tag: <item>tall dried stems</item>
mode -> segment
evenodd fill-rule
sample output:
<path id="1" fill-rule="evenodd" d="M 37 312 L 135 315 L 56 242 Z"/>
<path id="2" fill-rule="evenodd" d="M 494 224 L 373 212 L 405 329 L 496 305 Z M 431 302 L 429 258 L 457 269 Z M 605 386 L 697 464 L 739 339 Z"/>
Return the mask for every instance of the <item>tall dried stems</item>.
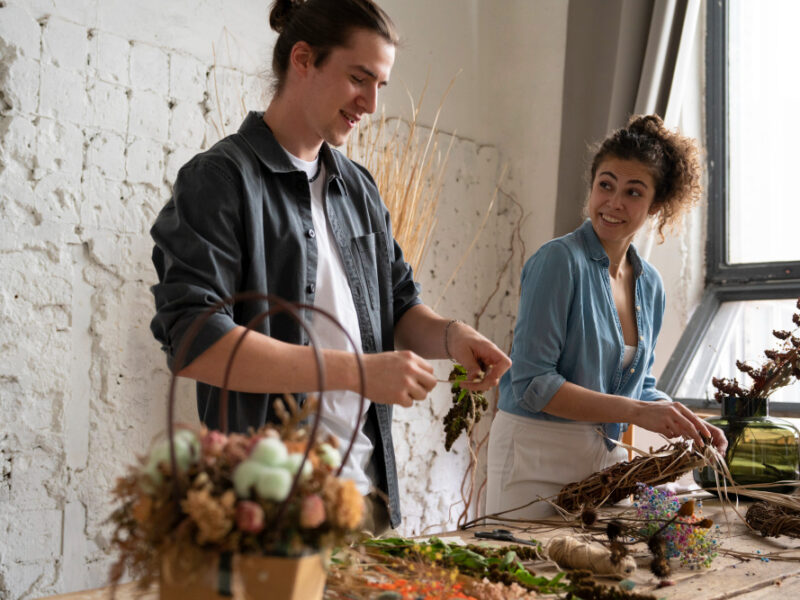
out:
<path id="1" fill-rule="evenodd" d="M 346 153 L 352 159 L 362 164 L 373 176 L 383 200 L 391 215 L 393 235 L 403 250 L 407 262 L 417 271 L 422 263 L 436 222 L 436 211 L 440 197 L 450 151 L 455 138 L 453 134 L 443 157 L 439 145 L 437 125 L 442 106 L 455 81 L 455 76 L 443 95 L 436 112 L 433 124 L 426 134 L 422 133 L 417 122 L 421 105 L 428 85 L 427 79 L 419 99 L 415 102 L 409 93 L 411 119 L 386 119 L 385 108 L 378 119 L 365 119 L 347 142 Z M 404 125 L 408 130 L 404 141 L 402 134 Z"/>

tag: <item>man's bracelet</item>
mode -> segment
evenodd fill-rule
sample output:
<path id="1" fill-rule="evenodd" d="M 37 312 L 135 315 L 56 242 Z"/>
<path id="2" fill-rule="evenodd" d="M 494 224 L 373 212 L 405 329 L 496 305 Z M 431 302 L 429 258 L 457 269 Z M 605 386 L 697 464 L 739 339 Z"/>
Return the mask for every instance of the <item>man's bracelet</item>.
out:
<path id="1" fill-rule="evenodd" d="M 449 348 L 448 338 L 449 330 L 451 326 L 457 323 L 464 323 L 458 319 L 453 319 L 448 322 L 445 328 L 444 333 L 444 347 L 446 355 L 450 360 L 455 362 L 455 359 L 452 355 Z"/>

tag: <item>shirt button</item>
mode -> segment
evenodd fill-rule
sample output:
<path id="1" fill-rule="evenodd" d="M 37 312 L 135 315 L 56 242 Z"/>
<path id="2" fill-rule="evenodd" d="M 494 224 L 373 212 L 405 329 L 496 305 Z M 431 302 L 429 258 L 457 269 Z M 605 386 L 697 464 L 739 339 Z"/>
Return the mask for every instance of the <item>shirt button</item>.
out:
<path id="1" fill-rule="evenodd" d="M 316 235 L 315 231 L 313 228 L 309 228 L 311 229 L 308 229 L 307 234 L 308 237 L 313 239 Z"/>
<path id="2" fill-rule="evenodd" d="M 636 308 L 637 311 L 640 311 L 641 310 L 641 306 L 639 305 L 637 305 Z"/>
<path id="3" fill-rule="evenodd" d="M 631 368 L 630 371 L 630 373 L 635 373 L 635 369 L 633 368 Z"/>
<path id="4" fill-rule="evenodd" d="M 643 341 L 644 339 L 644 337 L 640 335 L 639 338 L 640 341 Z"/>
<path id="5" fill-rule="evenodd" d="M 311 283 L 312 284 L 308 284 L 306 288 L 307 293 L 309 293 L 310 294 L 315 292 L 315 284 Z"/>

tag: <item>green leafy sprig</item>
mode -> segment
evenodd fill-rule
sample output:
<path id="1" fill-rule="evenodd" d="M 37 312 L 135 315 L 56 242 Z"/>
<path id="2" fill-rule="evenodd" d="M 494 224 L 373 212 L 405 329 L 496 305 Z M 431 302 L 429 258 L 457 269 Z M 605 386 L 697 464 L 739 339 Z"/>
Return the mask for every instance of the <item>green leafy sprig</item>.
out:
<path id="1" fill-rule="evenodd" d="M 467 371 L 462 365 L 455 363 L 448 379 L 451 384 L 452 400 L 453 404 L 443 420 L 445 433 L 445 449 L 449 452 L 463 431 L 469 437 L 473 428 L 488 408 L 488 401 L 482 393 L 461 388 L 461 383 L 466 381 Z"/>

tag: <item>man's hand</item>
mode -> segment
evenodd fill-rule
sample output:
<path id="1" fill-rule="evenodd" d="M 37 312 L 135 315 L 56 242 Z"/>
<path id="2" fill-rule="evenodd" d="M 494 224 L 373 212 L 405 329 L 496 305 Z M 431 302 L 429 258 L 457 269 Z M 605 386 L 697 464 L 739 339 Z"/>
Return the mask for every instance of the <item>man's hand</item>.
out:
<path id="1" fill-rule="evenodd" d="M 492 342 L 471 327 L 462 322 L 458 321 L 453 323 L 446 329 L 446 347 L 449 351 L 452 358 L 461 364 L 467 371 L 466 381 L 461 384 L 462 388 L 473 391 L 485 391 L 499 384 L 500 377 L 511 367 L 511 359 Z"/>
<path id="2" fill-rule="evenodd" d="M 412 351 L 404 350 L 403 351 L 385 352 L 374 354 L 366 354 L 362 356 L 365 369 L 366 383 L 365 395 L 375 403 L 396 404 L 409 408 L 416 401 L 424 400 L 437 382 L 432 365 Z"/>

